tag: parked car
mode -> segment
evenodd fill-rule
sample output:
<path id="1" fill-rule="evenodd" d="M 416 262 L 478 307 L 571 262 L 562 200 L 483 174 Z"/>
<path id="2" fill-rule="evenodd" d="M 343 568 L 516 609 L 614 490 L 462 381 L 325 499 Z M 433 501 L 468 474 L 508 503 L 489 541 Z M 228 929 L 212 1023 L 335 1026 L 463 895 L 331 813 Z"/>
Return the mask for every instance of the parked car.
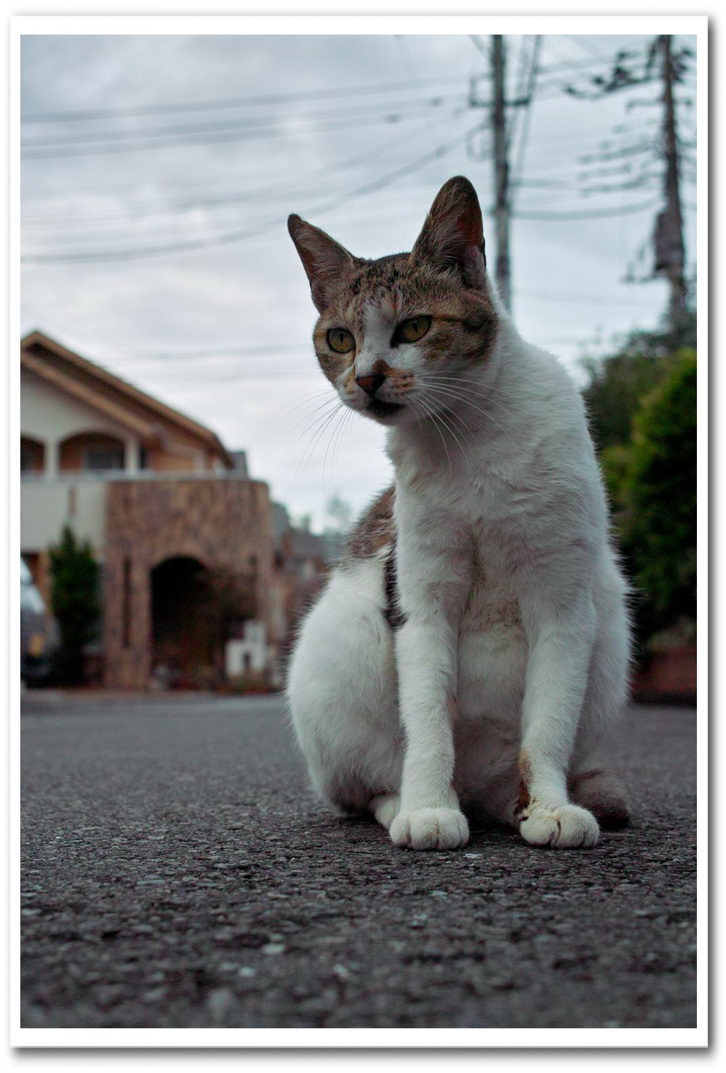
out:
<path id="1" fill-rule="evenodd" d="M 30 571 L 25 561 L 21 559 L 20 573 L 21 581 L 21 680 L 27 684 L 40 683 L 49 676 L 53 654 L 58 644 L 58 631 L 57 624 L 48 610 L 39 590 L 35 585 Z"/>

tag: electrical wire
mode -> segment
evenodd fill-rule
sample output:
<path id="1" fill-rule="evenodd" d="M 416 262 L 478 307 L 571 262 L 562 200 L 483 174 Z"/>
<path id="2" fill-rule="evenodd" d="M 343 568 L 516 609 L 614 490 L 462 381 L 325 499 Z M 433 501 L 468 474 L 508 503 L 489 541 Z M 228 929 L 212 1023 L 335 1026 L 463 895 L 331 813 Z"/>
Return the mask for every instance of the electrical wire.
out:
<path id="1" fill-rule="evenodd" d="M 281 216 L 249 227 L 202 239 L 194 239 L 133 249 L 39 254 L 29 254 L 21 256 L 21 262 L 33 263 L 112 262 L 173 253 L 186 252 L 227 244 L 263 234 L 282 225 Z M 441 144 L 432 151 L 386 174 L 359 186 L 355 189 L 315 207 L 314 212 L 318 216 L 331 211 L 353 198 L 361 197 L 388 186 L 399 178 L 435 160 L 441 159 L 446 153 L 461 142 L 461 134 L 453 139 Z"/>
<path id="2" fill-rule="evenodd" d="M 319 90 L 297 90 L 293 93 L 256 95 L 245 97 L 224 98 L 202 101 L 172 102 L 165 104 L 119 108 L 68 110 L 60 112 L 24 113 L 21 117 L 22 123 L 49 123 L 168 114 L 281 104 L 288 105 L 304 100 L 334 99 L 410 89 L 412 84 L 410 80 L 406 82 L 396 82 L 353 87 L 349 86 Z M 458 75 L 420 80 L 416 83 L 418 87 L 461 84 Z"/>

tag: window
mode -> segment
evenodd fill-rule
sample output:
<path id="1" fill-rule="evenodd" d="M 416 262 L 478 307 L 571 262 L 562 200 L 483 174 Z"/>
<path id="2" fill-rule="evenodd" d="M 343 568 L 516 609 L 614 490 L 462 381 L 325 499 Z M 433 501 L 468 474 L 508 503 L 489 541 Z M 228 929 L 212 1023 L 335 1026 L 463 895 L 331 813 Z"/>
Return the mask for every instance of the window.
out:
<path id="1" fill-rule="evenodd" d="M 123 445 L 86 446 L 83 457 L 83 469 L 89 471 L 123 470 L 125 462 Z"/>
<path id="2" fill-rule="evenodd" d="M 21 437 L 20 452 L 20 467 L 22 473 L 41 472 L 43 468 L 44 448 L 42 444 L 27 437 Z"/>

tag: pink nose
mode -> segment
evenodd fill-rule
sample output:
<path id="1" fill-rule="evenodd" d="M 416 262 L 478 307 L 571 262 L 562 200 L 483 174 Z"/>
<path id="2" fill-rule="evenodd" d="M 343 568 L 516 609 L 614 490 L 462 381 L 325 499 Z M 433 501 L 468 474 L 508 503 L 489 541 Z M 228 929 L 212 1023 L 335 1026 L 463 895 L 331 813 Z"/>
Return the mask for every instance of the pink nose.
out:
<path id="1" fill-rule="evenodd" d="M 369 396 L 373 396 L 386 379 L 384 375 L 380 373 L 366 376 L 359 376 L 355 378 L 356 382 Z"/>

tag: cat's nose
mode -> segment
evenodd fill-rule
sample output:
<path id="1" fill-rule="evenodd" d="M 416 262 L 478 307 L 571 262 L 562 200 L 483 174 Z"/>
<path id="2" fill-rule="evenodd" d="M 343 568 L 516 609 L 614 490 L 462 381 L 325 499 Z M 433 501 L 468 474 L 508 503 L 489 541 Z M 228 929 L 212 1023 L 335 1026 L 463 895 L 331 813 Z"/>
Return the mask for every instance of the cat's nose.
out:
<path id="1" fill-rule="evenodd" d="M 377 391 L 386 379 L 385 375 L 381 373 L 376 373 L 366 376 L 357 376 L 355 379 L 357 384 L 370 396 L 374 396 Z"/>

